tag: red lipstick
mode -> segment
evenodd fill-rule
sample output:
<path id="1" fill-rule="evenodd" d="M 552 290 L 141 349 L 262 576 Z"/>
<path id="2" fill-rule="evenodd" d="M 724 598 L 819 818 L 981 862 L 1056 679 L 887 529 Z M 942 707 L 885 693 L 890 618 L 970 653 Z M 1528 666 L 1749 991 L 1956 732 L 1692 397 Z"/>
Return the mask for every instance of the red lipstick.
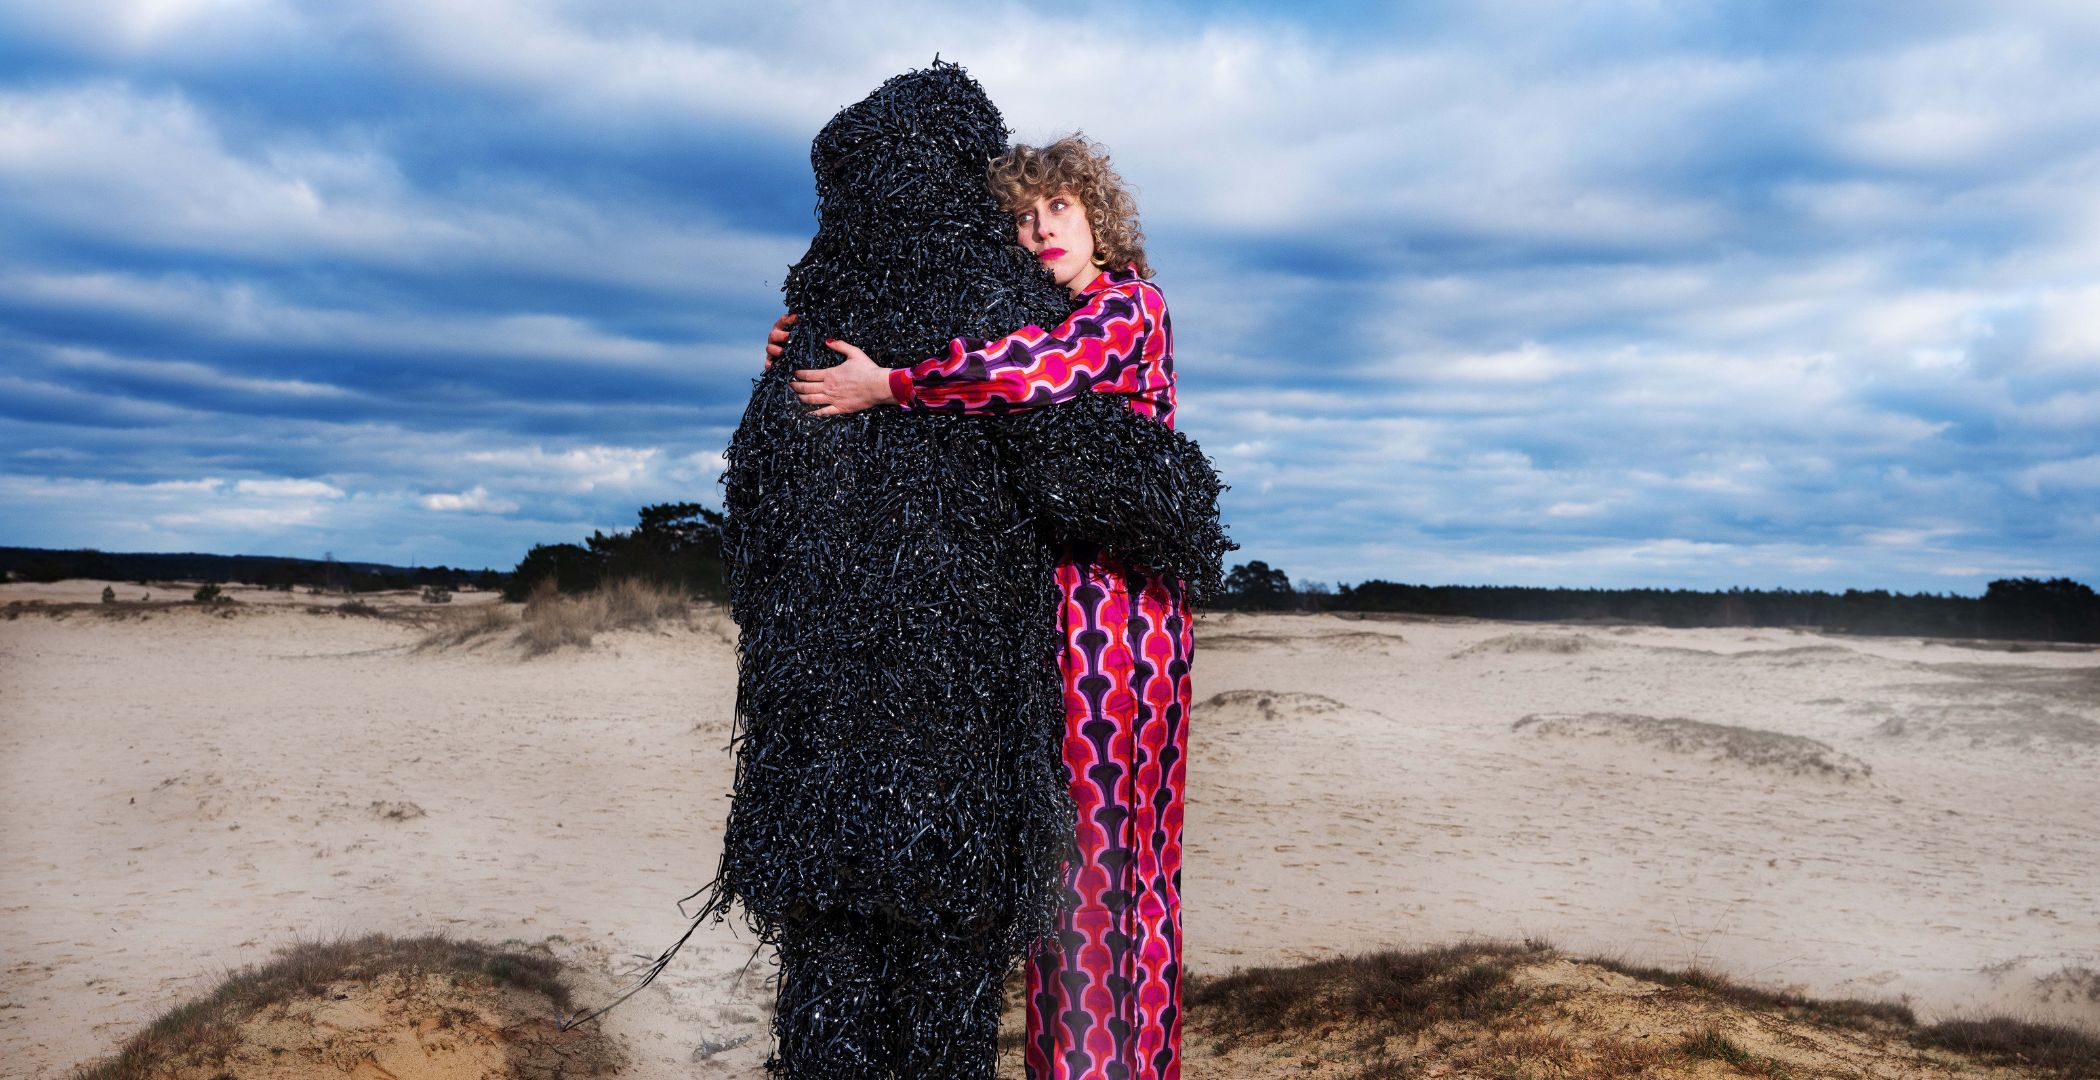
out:
<path id="1" fill-rule="evenodd" d="M 1052 247 L 1043 249 L 1039 254 L 1039 258 L 1047 261 L 1062 257 L 1066 253 L 1065 249 Z"/>

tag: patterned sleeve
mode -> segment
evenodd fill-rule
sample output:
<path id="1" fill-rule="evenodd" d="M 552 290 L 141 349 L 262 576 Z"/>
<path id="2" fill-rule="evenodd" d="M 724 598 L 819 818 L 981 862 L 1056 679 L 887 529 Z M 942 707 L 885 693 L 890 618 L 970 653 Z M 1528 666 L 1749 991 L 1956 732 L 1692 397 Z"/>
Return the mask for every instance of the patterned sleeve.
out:
<path id="1" fill-rule="evenodd" d="M 1101 383 L 1103 390 L 1127 381 L 1135 385 L 1149 339 L 1158 332 L 1165 303 L 1156 289 L 1143 281 L 1098 290 L 1055 331 L 1046 332 L 1033 324 L 1002 338 L 987 340 L 960 338 L 952 341 L 948 353 L 890 373 L 890 385 L 900 407 L 907 410 L 997 414 L 1024 410 L 1069 400 Z"/>

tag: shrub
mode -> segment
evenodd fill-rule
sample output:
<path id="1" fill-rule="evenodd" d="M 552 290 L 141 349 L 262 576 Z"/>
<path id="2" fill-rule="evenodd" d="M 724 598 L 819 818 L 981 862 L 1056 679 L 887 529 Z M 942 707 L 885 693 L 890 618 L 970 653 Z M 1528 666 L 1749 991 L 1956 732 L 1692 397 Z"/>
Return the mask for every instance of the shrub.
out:
<path id="1" fill-rule="evenodd" d="M 112 586 L 105 586 L 101 593 L 101 602 L 105 604 L 114 604 L 117 598 Z"/>
<path id="2" fill-rule="evenodd" d="M 218 584 L 207 582 L 199 587 L 193 594 L 193 601 L 202 604 L 215 604 L 222 601 L 222 590 Z"/>
<path id="3" fill-rule="evenodd" d="M 450 591 L 441 586 L 435 585 L 426 585 L 421 592 L 421 602 L 428 604 L 439 604 L 450 603 L 454 597 Z"/>

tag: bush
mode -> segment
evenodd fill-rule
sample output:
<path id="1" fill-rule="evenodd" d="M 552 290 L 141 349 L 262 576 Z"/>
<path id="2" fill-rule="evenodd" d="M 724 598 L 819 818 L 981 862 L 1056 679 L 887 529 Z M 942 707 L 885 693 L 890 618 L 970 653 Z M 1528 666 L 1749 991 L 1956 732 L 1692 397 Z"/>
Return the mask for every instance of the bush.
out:
<path id="1" fill-rule="evenodd" d="M 222 601 L 222 591 L 219 585 L 215 583 L 204 583 L 193 594 L 193 601 L 202 604 L 216 604 Z"/>
<path id="2" fill-rule="evenodd" d="M 112 586 L 105 586 L 101 593 L 101 602 L 105 604 L 112 604 L 116 602 L 116 595 Z"/>
<path id="3" fill-rule="evenodd" d="M 421 602 L 428 604 L 437 604 L 450 603 L 453 598 L 451 591 L 437 585 L 426 585 L 421 592 Z"/>

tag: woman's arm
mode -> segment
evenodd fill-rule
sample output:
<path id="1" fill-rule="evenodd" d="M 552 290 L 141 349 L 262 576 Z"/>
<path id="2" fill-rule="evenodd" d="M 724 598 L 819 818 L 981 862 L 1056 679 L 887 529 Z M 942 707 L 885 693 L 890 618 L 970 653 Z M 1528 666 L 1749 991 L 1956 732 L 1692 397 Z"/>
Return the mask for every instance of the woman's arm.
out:
<path id="1" fill-rule="evenodd" d="M 1004 337 L 990 340 L 956 339 L 947 354 L 888 372 L 889 389 L 899 406 L 908 410 L 971 413 L 1006 413 L 1066 401 L 1103 383 L 1113 384 L 1128 376 L 1134 391 L 1148 345 L 1160 331 L 1164 313 L 1164 299 L 1148 281 L 1101 289 L 1052 332 L 1032 325 Z"/>
<path id="2" fill-rule="evenodd" d="M 850 343 L 828 340 L 825 344 L 845 358 L 830 368 L 798 369 L 793 374 L 793 392 L 819 416 L 842 415 L 889 403 L 911 410 L 977 414 L 1008 414 L 1068 400 L 1097 387 L 1138 392 L 1145 389 L 1147 358 L 1166 349 L 1164 299 L 1148 281 L 1098 290 L 1053 333 L 1032 325 L 996 340 L 955 339 L 948 353 L 905 368 L 883 368 Z"/>

